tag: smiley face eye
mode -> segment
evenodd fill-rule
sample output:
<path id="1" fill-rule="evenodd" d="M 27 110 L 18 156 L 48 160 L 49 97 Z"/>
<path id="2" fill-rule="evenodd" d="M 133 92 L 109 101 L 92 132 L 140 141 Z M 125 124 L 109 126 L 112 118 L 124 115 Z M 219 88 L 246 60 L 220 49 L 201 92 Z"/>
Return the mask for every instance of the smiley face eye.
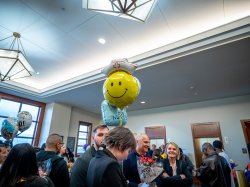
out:
<path id="1" fill-rule="evenodd" d="M 121 85 L 122 84 L 120 80 L 119 85 Z"/>
<path id="2" fill-rule="evenodd" d="M 113 86 L 113 82 L 111 82 L 111 86 Z"/>

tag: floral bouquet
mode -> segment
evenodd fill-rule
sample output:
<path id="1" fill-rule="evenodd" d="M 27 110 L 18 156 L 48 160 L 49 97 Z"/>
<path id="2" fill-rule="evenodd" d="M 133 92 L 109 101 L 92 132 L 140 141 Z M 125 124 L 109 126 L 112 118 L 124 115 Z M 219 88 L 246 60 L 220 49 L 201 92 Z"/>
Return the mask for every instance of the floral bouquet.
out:
<path id="1" fill-rule="evenodd" d="M 163 167 L 161 163 L 157 163 L 156 161 L 151 158 L 147 157 L 140 157 L 137 163 L 138 171 L 140 178 L 142 182 L 150 183 L 156 178 L 163 172 Z"/>

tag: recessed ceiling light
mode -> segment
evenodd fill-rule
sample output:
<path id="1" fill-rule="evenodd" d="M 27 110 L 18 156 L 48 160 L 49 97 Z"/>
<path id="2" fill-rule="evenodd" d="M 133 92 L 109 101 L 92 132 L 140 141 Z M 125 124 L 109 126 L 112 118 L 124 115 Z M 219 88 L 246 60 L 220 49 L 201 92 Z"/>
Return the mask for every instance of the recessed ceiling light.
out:
<path id="1" fill-rule="evenodd" d="M 99 38 L 98 41 L 100 43 L 104 45 L 106 42 L 107 41 L 103 38 Z"/>
<path id="2" fill-rule="evenodd" d="M 41 72 L 36 72 L 37 75 L 41 74 L 39 73 Z"/>
<path id="3" fill-rule="evenodd" d="M 146 102 L 145 101 L 141 101 L 141 104 L 145 104 Z"/>

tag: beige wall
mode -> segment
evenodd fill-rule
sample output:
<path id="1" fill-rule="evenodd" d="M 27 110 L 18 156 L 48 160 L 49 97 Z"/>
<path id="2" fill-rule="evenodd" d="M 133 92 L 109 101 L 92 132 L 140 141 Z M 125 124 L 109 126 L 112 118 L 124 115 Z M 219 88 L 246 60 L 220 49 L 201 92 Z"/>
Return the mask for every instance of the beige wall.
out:
<path id="1" fill-rule="evenodd" d="M 96 114 L 92 113 L 82 110 L 81 110 L 77 108 L 73 108 L 72 111 L 70 123 L 70 126 L 68 136 L 75 137 L 77 137 L 77 133 L 79 124 L 79 121 L 88 122 L 88 123 L 92 123 L 92 129 L 96 128 L 94 127 L 100 124 L 100 116 Z M 76 150 L 76 147 L 75 148 Z"/>
<path id="2" fill-rule="evenodd" d="M 46 107 L 45 114 L 43 122 L 42 130 L 39 143 L 40 147 L 42 145 L 41 144 L 45 142 L 49 134 L 54 133 L 60 134 L 60 135 L 64 136 L 64 143 L 67 143 L 67 138 L 68 136 L 73 137 L 77 137 L 78 126 L 80 121 L 91 123 L 92 123 L 92 128 L 100 124 L 101 120 L 100 121 L 100 116 L 77 108 L 74 108 L 70 106 L 58 103 L 49 103 Z"/>
<path id="3" fill-rule="evenodd" d="M 62 140 L 66 143 L 69 130 L 69 127 L 71 115 L 71 106 L 65 105 L 58 103 L 49 103 L 51 104 L 47 104 L 45 112 L 41 135 L 40 139 L 39 144 L 40 145 L 45 142 L 49 134 L 54 133 L 56 133 L 61 135 L 65 138 Z"/>
<path id="4" fill-rule="evenodd" d="M 223 139 L 228 136 L 228 142 L 225 146 L 226 151 L 231 158 L 239 165 L 237 169 L 243 169 L 249 161 L 248 155 L 242 153 L 242 148 L 246 148 L 246 145 L 241 125 L 240 120 L 245 119 L 250 119 L 250 96 L 246 96 L 244 97 L 239 97 L 203 102 L 167 107 L 131 112 L 128 113 L 128 122 L 127 127 L 131 129 L 132 131 L 137 133 L 144 132 L 144 127 L 149 126 L 166 126 L 166 135 L 168 140 L 174 141 L 182 147 L 186 153 L 191 154 L 194 158 L 194 152 L 191 128 L 191 123 L 208 122 L 219 122 Z"/>

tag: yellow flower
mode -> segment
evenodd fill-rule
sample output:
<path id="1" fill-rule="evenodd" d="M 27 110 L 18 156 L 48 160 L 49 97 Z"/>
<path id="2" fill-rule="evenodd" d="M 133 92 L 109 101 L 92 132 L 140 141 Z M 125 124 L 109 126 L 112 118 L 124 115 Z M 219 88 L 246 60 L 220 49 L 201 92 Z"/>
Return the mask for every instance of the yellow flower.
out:
<path id="1" fill-rule="evenodd" d="M 165 153 L 164 153 L 160 155 L 162 156 L 161 157 L 164 159 L 168 158 L 167 157 Z"/>

